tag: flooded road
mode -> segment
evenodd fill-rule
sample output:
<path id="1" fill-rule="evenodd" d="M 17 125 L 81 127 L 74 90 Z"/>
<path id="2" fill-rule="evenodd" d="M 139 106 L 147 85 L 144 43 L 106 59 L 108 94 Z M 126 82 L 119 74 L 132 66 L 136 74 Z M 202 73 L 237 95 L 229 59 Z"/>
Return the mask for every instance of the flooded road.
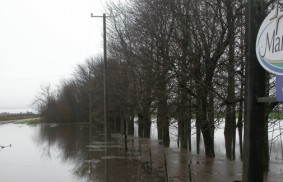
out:
<path id="1" fill-rule="evenodd" d="M 62 152 L 60 148 L 55 146 L 49 150 L 37 145 L 36 142 L 37 142 L 40 126 L 33 127 L 23 124 L 16 124 L 10 123 L 6 124 L 0 125 L 0 144 L 5 146 L 11 144 L 11 147 L 5 148 L 0 151 L 0 175 L 1 181 L 5 182 L 28 181 L 72 181 L 73 177 L 69 174 L 70 166 L 62 160 L 61 156 Z"/>
<path id="2" fill-rule="evenodd" d="M 123 135 L 113 134 L 110 142 L 104 143 L 104 134 L 90 129 L 87 124 L 45 124 L 29 125 L 22 123 L 7 123 L 5 124 L 0 124 L 0 145 L 6 147 L 0 149 L 0 181 L 7 182 L 31 182 L 35 181 L 48 182 L 72 182 L 101 181 L 117 182 L 138 181 L 168 181 L 181 182 L 185 181 L 204 182 L 221 182 L 241 180 L 242 170 L 242 163 L 238 158 L 235 162 L 226 160 L 225 155 L 224 144 L 221 138 L 223 138 L 223 131 L 216 132 L 215 139 L 216 159 L 205 159 L 203 152 L 199 155 L 182 150 L 176 147 L 176 142 L 171 141 L 171 148 L 165 148 L 156 140 L 155 125 L 153 124 L 152 129 L 151 140 L 138 138 L 133 136 L 128 138 L 128 151 L 125 153 L 124 139 Z M 267 177 L 267 181 L 282 181 L 283 177 L 283 167 L 280 143 L 274 141 L 271 153 L 271 162 L 270 166 L 271 170 Z M 171 139 L 174 140 L 174 128 L 171 128 Z"/>

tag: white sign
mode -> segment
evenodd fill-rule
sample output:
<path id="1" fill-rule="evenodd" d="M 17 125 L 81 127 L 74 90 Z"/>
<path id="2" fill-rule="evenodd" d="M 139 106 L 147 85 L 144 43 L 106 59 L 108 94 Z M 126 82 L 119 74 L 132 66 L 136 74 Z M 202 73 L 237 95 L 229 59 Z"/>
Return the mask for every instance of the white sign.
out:
<path id="1" fill-rule="evenodd" d="M 280 9 L 280 6 L 278 2 L 275 7 L 265 19 L 262 24 L 260 28 L 257 36 L 256 45 L 256 54 L 259 61 L 262 67 L 266 70 L 277 75 L 283 75 L 283 10 Z"/>

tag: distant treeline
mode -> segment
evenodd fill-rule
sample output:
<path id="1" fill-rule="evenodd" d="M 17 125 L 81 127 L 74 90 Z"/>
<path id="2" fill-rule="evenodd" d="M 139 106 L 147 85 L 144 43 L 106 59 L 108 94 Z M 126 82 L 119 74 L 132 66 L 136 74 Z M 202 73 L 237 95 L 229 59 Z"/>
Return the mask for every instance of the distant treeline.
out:
<path id="1" fill-rule="evenodd" d="M 15 120 L 23 119 L 34 118 L 39 117 L 39 115 L 33 113 L 27 112 L 29 113 L 18 113 L 16 114 L 12 113 L 14 114 L 6 113 L 0 113 L 0 121 L 4 121 Z"/>

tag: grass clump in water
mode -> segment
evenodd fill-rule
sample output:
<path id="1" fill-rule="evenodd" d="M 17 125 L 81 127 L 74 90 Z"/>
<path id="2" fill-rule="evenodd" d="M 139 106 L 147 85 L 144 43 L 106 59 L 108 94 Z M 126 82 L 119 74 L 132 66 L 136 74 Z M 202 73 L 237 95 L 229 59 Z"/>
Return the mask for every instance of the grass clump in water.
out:
<path id="1" fill-rule="evenodd" d="M 30 120 L 27 120 L 21 123 L 33 126 L 41 123 L 41 120 L 39 119 L 34 119 Z"/>

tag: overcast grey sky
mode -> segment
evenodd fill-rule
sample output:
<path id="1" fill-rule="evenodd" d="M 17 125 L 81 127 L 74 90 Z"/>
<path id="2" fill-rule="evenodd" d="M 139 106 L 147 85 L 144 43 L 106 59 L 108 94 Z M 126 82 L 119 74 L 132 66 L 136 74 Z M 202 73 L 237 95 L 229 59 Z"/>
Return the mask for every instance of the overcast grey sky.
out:
<path id="1" fill-rule="evenodd" d="M 102 18 L 91 18 L 89 14 L 100 15 L 104 14 L 105 0 L 1 0 L 0 3 L 0 112 L 22 112 L 31 111 L 31 104 L 37 94 L 40 90 L 40 86 L 50 83 L 54 89 L 62 79 L 70 77 L 76 65 L 82 63 L 88 58 L 102 53 Z"/>

